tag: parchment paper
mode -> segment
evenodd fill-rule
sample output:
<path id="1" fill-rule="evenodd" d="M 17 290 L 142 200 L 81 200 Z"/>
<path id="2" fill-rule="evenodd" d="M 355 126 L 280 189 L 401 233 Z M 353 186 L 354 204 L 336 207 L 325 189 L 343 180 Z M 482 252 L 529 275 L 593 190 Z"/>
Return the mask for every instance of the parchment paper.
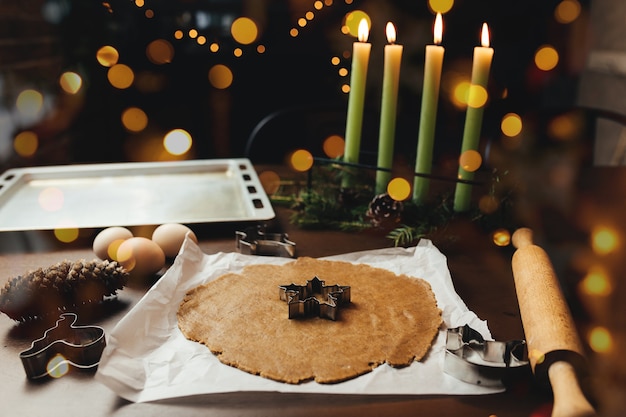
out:
<path id="1" fill-rule="evenodd" d="M 240 272 L 244 266 L 259 263 L 284 264 L 292 259 L 227 253 L 206 254 L 192 241 L 187 238 L 172 266 L 107 336 L 107 343 L 95 378 L 125 399 L 136 402 L 144 402 L 162 399 L 202 394 L 244 391 L 298 392 L 302 393 L 444 395 L 488 394 L 503 391 L 504 387 L 483 387 L 463 382 L 443 372 L 446 329 L 468 324 L 481 333 L 486 340 L 492 340 L 487 324 L 470 311 L 456 292 L 448 269 L 446 257 L 428 240 L 421 240 L 417 246 L 409 248 L 394 248 L 357 252 L 325 258 L 360 263 L 427 280 L 431 285 L 443 314 L 444 322 L 427 357 L 421 362 L 414 362 L 411 366 L 397 369 L 383 364 L 369 373 L 348 381 L 336 384 L 320 384 L 313 382 L 296 385 L 281 383 L 256 376 L 223 364 L 202 344 L 187 340 L 178 329 L 176 314 L 180 303 L 189 290 L 229 272 Z"/>

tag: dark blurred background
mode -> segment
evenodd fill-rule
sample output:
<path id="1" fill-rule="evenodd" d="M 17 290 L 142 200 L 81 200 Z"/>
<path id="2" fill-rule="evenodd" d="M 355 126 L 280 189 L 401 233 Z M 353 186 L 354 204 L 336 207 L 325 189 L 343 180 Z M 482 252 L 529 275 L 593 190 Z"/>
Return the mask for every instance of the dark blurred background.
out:
<path id="1" fill-rule="evenodd" d="M 100 1 L 66 0 L 1 1 L 0 6 L 0 89 L 2 96 L 0 126 L 0 160 L 4 167 L 69 163 L 229 157 L 244 156 L 251 135 L 263 143 L 251 157 L 271 161 L 280 160 L 288 147 L 309 147 L 314 154 L 320 153 L 324 134 L 343 135 L 348 94 L 341 87 L 349 83 L 350 51 L 355 38 L 341 30 L 351 12 L 362 11 L 370 18 L 372 51 L 369 68 L 364 129 L 364 151 L 376 152 L 386 21 L 392 21 L 397 28 L 397 43 L 404 45 L 397 122 L 396 151 L 410 163 L 414 162 L 421 98 L 424 46 L 432 42 L 433 7 L 445 8 L 443 43 L 446 47 L 435 151 L 435 165 L 453 164 L 459 153 L 465 110 L 463 103 L 455 102 L 454 89 L 470 77 L 473 46 L 478 46 L 481 24 L 488 23 L 495 52 L 489 86 L 490 102 L 484 112 L 482 150 L 501 145 L 501 119 L 510 112 L 519 115 L 524 123 L 523 132 L 509 146 L 558 146 L 580 140 L 580 132 L 556 132 L 563 137 L 554 138 L 545 132 L 552 119 L 575 108 L 578 81 L 590 47 L 588 0 L 533 0 L 529 1 L 465 0 L 435 2 L 356 0 L 282 0 L 122 0 Z M 98 49 L 110 45 L 120 54 L 116 62 L 128 66 L 135 76 L 131 85 L 124 88 L 113 87 L 108 79 L 109 68 L 97 62 Z M 192 149 L 181 157 L 162 152 L 161 138 L 172 129 L 184 129 L 193 139 Z M 233 21 L 245 16 L 255 23 L 258 35 L 249 45 L 238 42 L 230 32 Z M 25 89 L 40 92 L 44 105 L 26 117 L 16 110 L 16 99 Z M 121 114 L 131 106 L 144 112 L 148 124 L 139 131 L 131 131 L 121 123 Z M 558 65 L 541 71 L 535 63 L 535 53 L 546 44 L 558 52 Z M 232 73 L 232 82 L 225 88 L 212 86 L 208 74 L 215 65 L 225 65 Z M 65 93 L 59 86 L 59 77 L 66 71 L 77 72 L 83 83 L 76 94 Z M 36 140 L 35 150 L 15 152 L 14 139 L 22 131 L 34 132 Z M 147 48 L 156 39 L 170 46 L 169 59 L 158 62 L 148 56 Z M 572 11 L 567 17 L 559 17 L 559 7 Z"/>

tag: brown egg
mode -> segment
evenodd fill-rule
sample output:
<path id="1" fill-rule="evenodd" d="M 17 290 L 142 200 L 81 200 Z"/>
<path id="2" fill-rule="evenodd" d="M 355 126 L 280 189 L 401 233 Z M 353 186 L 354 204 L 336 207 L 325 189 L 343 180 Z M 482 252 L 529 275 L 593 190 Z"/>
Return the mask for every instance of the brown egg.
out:
<path id="1" fill-rule="evenodd" d="M 99 232 L 94 239 L 92 246 L 93 251 L 97 257 L 103 260 L 116 260 L 117 251 L 122 242 L 133 237 L 132 231 L 124 227 L 115 226 L 106 228 Z"/>
<path id="2" fill-rule="evenodd" d="M 156 243 L 149 239 L 144 237 L 133 237 L 123 242 L 119 247 L 117 251 L 117 259 L 120 264 L 129 271 L 131 276 L 145 277 L 156 273 L 164 267 L 165 263 L 165 256 L 163 250 Z"/>
<path id="3" fill-rule="evenodd" d="M 188 227 L 184 225 L 176 223 L 169 223 L 158 226 L 154 231 L 151 239 L 161 247 L 167 258 L 175 258 L 177 255 L 188 232 L 190 239 L 197 243 L 198 243 L 197 235 Z"/>

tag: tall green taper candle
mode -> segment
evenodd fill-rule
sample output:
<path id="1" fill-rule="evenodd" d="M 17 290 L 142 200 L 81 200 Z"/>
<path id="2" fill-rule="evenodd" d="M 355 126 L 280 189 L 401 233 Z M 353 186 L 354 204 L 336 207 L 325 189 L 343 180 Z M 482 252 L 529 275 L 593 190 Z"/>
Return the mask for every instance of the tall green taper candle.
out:
<path id="1" fill-rule="evenodd" d="M 395 44 L 396 36 L 395 28 L 391 22 L 387 22 L 386 33 L 389 44 L 384 47 L 384 69 L 381 104 L 381 113 L 379 131 L 379 141 L 377 165 L 380 168 L 390 169 L 392 167 L 396 126 L 397 106 L 400 69 L 403 47 L 400 45 Z M 391 172 L 383 170 L 378 170 L 376 174 L 376 185 L 375 189 L 377 194 L 384 193 L 391 178 Z"/>
<path id="2" fill-rule="evenodd" d="M 358 42 L 354 42 L 353 47 L 351 72 L 350 89 L 348 104 L 345 137 L 345 148 L 343 157 L 344 162 L 353 163 L 359 163 L 359 158 L 364 104 L 366 85 L 366 80 L 371 44 L 366 42 L 368 37 L 369 31 L 367 20 L 363 19 L 359 22 L 358 33 Z M 351 181 L 346 178 L 342 183 L 343 186 L 349 186 Z"/>
<path id="3" fill-rule="evenodd" d="M 468 150 L 477 150 L 479 143 L 484 109 L 487 99 L 487 87 L 491 63 L 493 57 L 494 51 L 489 45 L 489 36 L 487 24 L 485 22 L 482 27 L 481 38 L 481 46 L 474 49 L 473 63 L 470 89 L 468 99 L 461 151 L 461 155 Z M 469 210 L 471 202 L 472 185 L 464 183 L 457 183 L 455 192 L 454 203 L 454 210 L 457 212 L 464 212 Z M 460 165 L 458 171 L 458 179 L 471 180 L 474 178 L 474 171 L 470 172 L 466 170 Z"/>
<path id="4" fill-rule="evenodd" d="M 432 159 L 439 93 L 444 52 L 444 47 L 437 45 L 441 42 L 443 27 L 441 15 L 439 12 L 435 18 L 434 31 L 434 45 L 427 45 L 425 53 L 423 88 L 422 97 L 415 169 L 416 173 L 430 174 L 432 167 Z M 413 201 L 417 204 L 423 204 L 427 198 L 429 187 L 429 179 L 415 175 L 413 185 Z"/>

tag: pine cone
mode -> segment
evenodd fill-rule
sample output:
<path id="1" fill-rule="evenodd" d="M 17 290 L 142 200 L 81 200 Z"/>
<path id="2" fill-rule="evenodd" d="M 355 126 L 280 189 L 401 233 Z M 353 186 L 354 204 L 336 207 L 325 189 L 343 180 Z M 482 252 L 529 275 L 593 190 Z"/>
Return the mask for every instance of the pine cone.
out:
<path id="1" fill-rule="evenodd" d="M 116 295 L 118 290 L 123 288 L 126 284 L 128 279 L 128 273 L 121 265 L 114 261 L 100 260 L 95 259 L 91 261 L 80 260 L 74 262 L 66 260 L 45 268 L 39 268 L 22 276 L 18 276 L 8 281 L 0 291 L 0 311 L 14 320 L 24 321 L 37 318 L 75 306 L 101 301 L 106 297 Z"/>

